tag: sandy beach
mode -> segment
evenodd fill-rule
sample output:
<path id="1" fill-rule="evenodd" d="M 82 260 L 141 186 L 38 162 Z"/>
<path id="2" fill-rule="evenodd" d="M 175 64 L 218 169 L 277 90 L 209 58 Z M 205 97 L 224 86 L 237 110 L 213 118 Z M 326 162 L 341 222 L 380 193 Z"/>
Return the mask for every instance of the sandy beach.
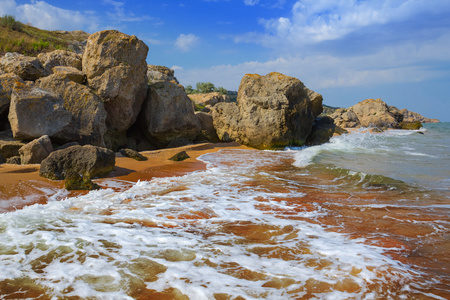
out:
<path id="1" fill-rule="evenodd" d="M 146 161 L 137 161 L 133 159 L 125 157 L 116 157 L 116 165 L 114 170 L 105 178 L 94 180 L 99 184 L 108 178 L 114 178 L 125 181 L 133 182 L 150 180 L 155 177 L 180 176 L 198 170 L 202 170 L 206 168 L 205 163 L 196 159 L 201 155 L 223 149 L 250 149 L 237 143 L 201 143 L 203 144 L 190 145 L 182 147 L 140 152 L 149 159 Z M 64 180 L 53 181 L 39 176 L 39 165 L 18 165 L 4 164 L 0 166 L 0 213 L 19 209 L 27 205 L 31 205 L 37 203 L 43 204 L 47 202 L 49 198 L 60 192 L 61 198 L 74 196 L 87 193 L 87 191 L 74 191 L 61 193 L 64 188 Z M 181 162 L 167 160 L 172 156 L 181 151 L 185 151 L 191 157 Z"/>

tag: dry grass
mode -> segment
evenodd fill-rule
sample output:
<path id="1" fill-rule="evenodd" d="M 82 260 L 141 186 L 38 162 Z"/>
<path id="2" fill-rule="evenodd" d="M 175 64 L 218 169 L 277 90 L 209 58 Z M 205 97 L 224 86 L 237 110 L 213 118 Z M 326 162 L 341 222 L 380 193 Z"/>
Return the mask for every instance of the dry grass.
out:
<path id="1" fill-rule="evenodd" d="M 88 34 L 81 32 L 51 31 L 43 30 L 27 25 L 21 23 L 15 20 L 14 16 L 4 16 L 0 18 L 0 56 L 7 52 L 16 52 L 31 56 L 35 56 L 40 53 L 47 52 L 60 49 L 65 50 L 69 50 L 70 43 L 74 41 L 82 41 L 87 39 Z"/>

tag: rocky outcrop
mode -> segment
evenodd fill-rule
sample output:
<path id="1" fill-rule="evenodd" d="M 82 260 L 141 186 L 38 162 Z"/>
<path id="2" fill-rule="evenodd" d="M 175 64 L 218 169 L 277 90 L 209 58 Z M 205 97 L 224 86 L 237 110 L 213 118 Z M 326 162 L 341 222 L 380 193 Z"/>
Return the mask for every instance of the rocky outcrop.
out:
<path id="1" fill-rule="evenodd" d="M 150 140 L 160 147 L 166 147 L 172 141 L 179 138 L 184 138 L 192 142 L 200 131 L 200 123 L 196 117 L 190 100 L 182 87 L 172 82 L 166 81 L 156 83 L 150 86 L 149 92 L 143 108 L 142 123 L 144 127 L 144 132 Z"/>
<path id="2" fill-rule="evenodd" d="M 38 58 L 32 57 L 27 56 L 16 53 L 6 53 L 0 60 L 0 69 L 2 69 L 7 73 L 13 73 L 17 75 L 24 80 L 28 80 L 33 81 L 41 77 L 47 76 L 48 74 L 42 65 L 42 64 Z"/>
<path id="3" fill-rule="evenodd" d="M 179 84 L 178 80 L 177 79 L 174 75 L 174 70 L 166 67 L 164 66 L 148 65 L 147 74 L 149 84 L 150 84 L 162 81 L 170 81 L 174 83 Z"/>
<path id="4" fill-rule="evenodd" d="M 76 69 L 81 71 L 82 67 L 82 55 L 63 50 L 55 50 L 55 51 L 44 53 L 39 53 L 38 58 L 42 64 L 47 73 L 52 74 L 53 72 L 53 68 L 57 66 L 72 67 Z"/>
<path id="5" fill-rule="evenodd" d="M 323 144 L 329 141 L 335 132 L 336 126 L 333 119 L 328 116 L 325 116 L 316 118 L 313 125 L 312 130 L 305 143 L 307 146 L 311 146 Z"/>
<path id="6" fill-rule="evenodd" d="M 79 174 L 84 177 L 91 178 L 106 175 L 114 169 L 115 163 L 115 156 L 114 152 L 108 149 L 89 145 L 83 146 L 73 146 L 65 149 L 52 152 L 47 158 L 42 161 L 39 173 L 40 176 L 54 180 L 61 180 L 66 178 L 66 175 L 74 172 Z"/>
<path id="7" fill-rule="evenodd" d="M 82 68 L 87 77 L 88 85 L 98 95 L 103 99 L 107 115 L 108 136 L 113 137 L 108 146 L 112 148 L 116 147 L 126 139 L 125 134 L 127 129 L 135 122 L 147 93 L 147 68 L 146 59 L 148 48 L 143 42 L 134 36 L 129 36 L 114 30 L 107 30 L 92 34 L 88 39 L 82 62 Z"/>
<path id="8" fill-rule="evenodd" d="M 0 116 L 7 112 L 9 108 L 11 100 L 11 95 L 13 88 L 16 83 L 20 83 L 24 84 L 24 81 L 19 77 L 13 73 L 6 73 L 8 74 L 0 75 Z"/>
<path id="9" fill-rule="evenodd" d="M 221 93 L 215 92 L 211 92 L 213 93 L 196 94 L 192 94 L 188 95 L 191 100 L 197 104 L 201 106 L 206 106 L 208 105 L 213 106 L 221 102 L 230 102 L 230 100 L 229 96 L 220 94 Z"/>
<path id="10" fill-rule="evenodd" d="M 298 79 L 274 72 L 264 76 L 253 74 L 248 74 L 244 76 L 239 87 L 237 103 L 219 103 L 213 107 L 212 112 L 215 127 L 219 138 L 223 141 L 229 141 L 233 140 L 245 145 L 260 149 L 273 149 L 282 148 L 289 145 L 303 145 L 311 131 L 315 116 L 319 112 L 322 99 L 321 95 L 310 90 Z M 313 102 L 317 103 L 313 111 Z"/>
<path id="11" fill-rule="evenodd" d="M 19 152 L 21 160 L 21 164 L 40 164 L 53 150 L 50 138 L 46 135 L 34 140 L 20 148 Z"/>
<path id="12" fill-rule="evenodd" d="M 433 119 L 427 118 L 417 113 L 410 111 L 407 110 L 407 109 L 403 109 L 399 111 L 403 116 L 403 121 L 408 122 L 412 122 L 431 123 L 438 123 L 441 122 L 437 119 Z"/>
<path id="13" fill-rule="evenodd" d="M 348 109 L 351 110 L 357 115 L 360 122 L 361 126 L 366 127 L 383 127 L 398 128 L 398 123 L 402 120 L 397 120 L 394 114 L 390 112 L 388 105 L 380 99 L 366 99 Z"/>
<path id="14" fill-rule="evenodd" d="M 11 102 L 8 118 L 10 123 L 14 138 L 21 140 L 32 140 L 40 137 L 44 135 L 48 135 L 52 137 L 64 139 L 67 131 L 70 131 L 70 127 L 72 120 L 71 114 L 64 107 L 64 102 L 62 98 L 55 94 L 36 87 L 21 84 L 15 86 L 12 93 Z"/>
<path id="15" fill-rule="evenodd" d="M 59 139 L 61 143 L 73 141 L 76 141 L 83 145 L 88 144 L 99 146 L 104 146 L 104 136 L 107 129 L 105 124 L 107 115 L 104 106 L 103 101 L 97 96 L 87 87 L 70 80 L 63 75 L 56 74 L 40 79 L 36 84 L 41 88 L 52 92 L 62 99 L 62 105 L 65 111 L 70 115 L 69 126 L 66 128 L 59 127 L 63 129 L 58 135 L 47 133 L 49 136 Z"/>

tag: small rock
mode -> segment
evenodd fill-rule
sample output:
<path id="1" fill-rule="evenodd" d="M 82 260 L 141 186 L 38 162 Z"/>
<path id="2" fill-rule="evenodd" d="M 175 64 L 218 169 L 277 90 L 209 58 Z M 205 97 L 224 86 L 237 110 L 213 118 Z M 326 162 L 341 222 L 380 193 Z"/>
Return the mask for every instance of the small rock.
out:
<path id="1" fill-rule="evenodd" d="M 19 149 L 20 156 L 22 164 L 38 164 L 42 162 L 53 150 L 50 138 L 46 135 L 32 141 Z"/>
<path id="2" fill-rule="evenodd" d="M 20 156 L 14 156 L 6 159 L 6 163 L 9 164 L 21 165 L 21 160 Z"/>
<path id="3" fill-rule="evenodd" d="M 123 155 L 124 157 L 128 157 L 134 159 L 138 161 L 144 161 L 148 160 L 148 158 L 138 152 L 134 150 L 130 149 L 126 148 L 128 149 L 123 149 L 119 150 L 119 153 Z"/>
<path id="4" fill-rule="evenodd" d="M 422 127 L 423 127 L 422 123 L 418 121 L 414 121 L 416 122 L 401 122 L 399 126 L 400 126 L 401 129 L 410 130 L 418 130 Z"/>
<path id="5" fill-rule="evenodd" d="M 169 160 L 176 161 L 182 161 L 191 157 L 185 152 L 187 151 L 183 151 L 181 152 L 180 152 L 176 154 L 170 158 L 169 159 Z"/>
<path id="6" fill-rule="evenodd" d="M 0 164 L 2 164 L 6 163 L 6 160 L 1 154 L 0 152 Z"/>
<path id="7" fill-rule="evenodd" d="M 92 190 L 101 189 L 101 187 L 92 181 L 89 177 L 85 176 L 83 176 L 73 171 L 66 174 L 65 183 L 65 188 L 68 190 Z"/>

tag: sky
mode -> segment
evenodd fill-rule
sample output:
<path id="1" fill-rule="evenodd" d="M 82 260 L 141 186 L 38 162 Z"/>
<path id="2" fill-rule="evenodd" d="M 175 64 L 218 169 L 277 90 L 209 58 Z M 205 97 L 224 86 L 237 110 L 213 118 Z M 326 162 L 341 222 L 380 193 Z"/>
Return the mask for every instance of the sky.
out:
<path id="1" fill-rule="evenodd" d="M 265 74 L 276 71 L 299 79 L 309 88 L 323 95 L 325 105 L 340 107 L 349 107 L 367 98 L 380 98 L 388 104 L 419 113 L 427 117 L 450 122 L 450 0 L 220 0 L 104 0 L 38 1 L 0 0 L 0 15 L 14 15 L 17 20 L 46 30 L 83 30 L 90 33 L 107 29 L 115 29 L 130 35 L 135 35 L 149 46 L 147 64 L 162 65 L 172 68 L 181 84 L 194 86 L 198 82 L 211 82 L 230 90 L 237 90 L 243 75 L 247 73 Z"/>

